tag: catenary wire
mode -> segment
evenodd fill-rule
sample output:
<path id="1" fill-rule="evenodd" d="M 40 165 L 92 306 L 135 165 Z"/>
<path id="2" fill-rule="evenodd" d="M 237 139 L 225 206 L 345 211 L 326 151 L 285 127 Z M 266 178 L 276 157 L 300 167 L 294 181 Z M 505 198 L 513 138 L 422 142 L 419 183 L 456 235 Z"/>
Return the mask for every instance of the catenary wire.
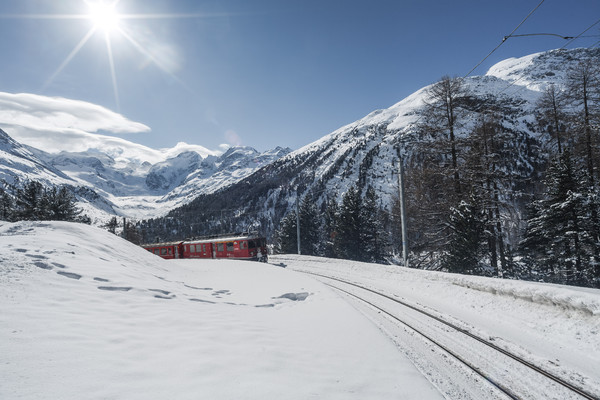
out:
<path id="1" fill-rule="evenodd" d="M 467 77 L 476 69 L 488 58 L 510 37 L 511 37 L 514 32 L 541 6 L 544 2 L 546 0 L 542 0 L 513 30 L 509 35 L 505 36 L 501 42 L 486 56 L 466 74 L 463 78 Z"/>

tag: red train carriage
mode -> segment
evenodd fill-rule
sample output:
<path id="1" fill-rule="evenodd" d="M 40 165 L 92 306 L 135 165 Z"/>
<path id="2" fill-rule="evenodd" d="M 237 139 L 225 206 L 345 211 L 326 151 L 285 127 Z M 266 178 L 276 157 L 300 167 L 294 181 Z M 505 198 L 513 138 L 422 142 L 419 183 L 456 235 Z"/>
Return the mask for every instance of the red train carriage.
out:
<path id="1" fill-rule="evenodd" d="M 144 245 L 143 247 L 164 258 L 209 258 L 218 259 L 222 258 L 267 261 L 267 250 L 265 238 L 252 235 L 228 235 L 230 236 L 210 237 L 180 242 L 161 244 Z M 159 252 L 155 252 L 158 248 Z"/>
<path id="2" fill-rule="evenodd" d="M 166 243 L 160 243 L 144 245 L 142 247 L 156 255 L 166 259 L 184 258 L 184 247 L 182 242 L 168 242 Z"/>

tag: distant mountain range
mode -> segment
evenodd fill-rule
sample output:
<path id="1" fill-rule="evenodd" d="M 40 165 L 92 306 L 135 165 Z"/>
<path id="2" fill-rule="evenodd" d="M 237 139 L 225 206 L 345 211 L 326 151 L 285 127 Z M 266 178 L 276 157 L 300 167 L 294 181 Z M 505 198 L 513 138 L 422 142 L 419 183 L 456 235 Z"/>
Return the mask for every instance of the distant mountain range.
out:
<path id="1" fill-rule="evenodd" d="M 10 185 L 20 181 L 35 180 L 47 185 L 66 185 L 72 187 L 77 195 L 80 207 L 98 223 L 102 223 L 114 215 L 138 219 L 163 215 L 172 209 L 187 203 L 200 194 L 213 192 L 236 182 L 291 151 L 280 147 L 261 153 L 250 147 L 232 147 L 223 154 L 218 156 L 183 149 L 179 152 L 166 150 L 164 160 L 154 164 L 134 158 L 128 159 L 115 157 L 97 150 L 76 153 L 62 152 L 54 155 L 29 146 L 21 145 L 0 129 L 0 178 Z"/>

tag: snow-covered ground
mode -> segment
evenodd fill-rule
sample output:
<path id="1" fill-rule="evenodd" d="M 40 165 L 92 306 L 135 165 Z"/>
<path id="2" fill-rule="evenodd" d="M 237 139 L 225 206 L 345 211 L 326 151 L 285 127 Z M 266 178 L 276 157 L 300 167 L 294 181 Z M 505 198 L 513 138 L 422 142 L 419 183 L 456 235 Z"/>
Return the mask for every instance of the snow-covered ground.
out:
<path id="1" fill-rule="evenodd" d="M 86 225 L 52 222 L 0 223 L 0 399 L 311 399 L 430 399 L 453 398 L 436 386 L 432 373 L 413 363 L 402 348 L 355 303 L 302 270 L 331 274 L 382 289 L 453 318 L 478 333 L 492 335 L 512 347 L 578 376 L 588 385 L 598 387 L 600 364 L 600 291 L 400 269 L 393 267 L 301 256 L 272 256 L 270 264 L 222 260 L 163 260 L 107 232 Z"/>

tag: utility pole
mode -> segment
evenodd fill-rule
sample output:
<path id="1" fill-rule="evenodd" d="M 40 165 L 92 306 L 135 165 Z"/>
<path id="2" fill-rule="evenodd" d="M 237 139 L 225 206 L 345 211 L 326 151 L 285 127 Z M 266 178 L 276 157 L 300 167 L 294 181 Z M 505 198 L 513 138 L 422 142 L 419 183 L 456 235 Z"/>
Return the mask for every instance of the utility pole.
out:
<path id="1" fill-rule="evenodd" d="M 301 254 L 301 250 L 300 229 L 300 215 L 299 198 L 299 194 L 297 190 L 296 197 L 296 214 L 297 234 L 297 254 L 299 255 Z"/>
<path id="2" fill-rule="evenodd" d="M 408 250 L 407 227 L 407 223 L 405 202 L 404 179 L 404 171 L 402 159 L 399 155 L 398 164 L 398 175 L 399 193 L 401 212 L 401 222 L 402 242 L 403 262 L 405 267 L 409 267 L 408 258 Z"/>

